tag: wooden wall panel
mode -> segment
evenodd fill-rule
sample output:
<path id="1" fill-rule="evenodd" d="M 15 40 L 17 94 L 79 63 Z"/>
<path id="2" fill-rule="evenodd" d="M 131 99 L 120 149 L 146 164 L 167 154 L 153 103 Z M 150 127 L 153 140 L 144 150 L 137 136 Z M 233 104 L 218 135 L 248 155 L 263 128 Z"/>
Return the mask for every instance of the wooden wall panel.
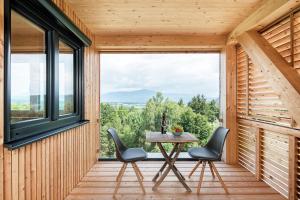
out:
<path id="1" fill-rule="evenodd" d="M 259 67 L 252 64 L 251 60 L 240 46 L 237 46 L 237 82 L 238 92 L 237 105 L 239 145 L 239 163 L 256 174 L 257 179 L 262 180 L 270 185 L 284 196 L 290 199 L 299 199 L 300 190 L 299 177 L 299 140 L 300 134 L 299 125 L 294 122 L 285 106 L 283 105 L 277 92 L 271 89 L 271 82 L 267 81 Z M 290 67 L 295 67 L 300 73 L 300 33 L 300 12 L 295 12 L 271 26 L 261 31 L 261 35 L 275 48 L 286 61 L 290 63 Z M 256 154 L 254 159 L 254 153 Z"/>
<path id="2" fill-rule="evenodd" d="M 10 200 L 11 199 L 54 199 L 52 200 L 64 199 L 72 189 L 80 180 L 94 163 L 96 162 L 98 157 L 99 113 L 99 57 L 94 46 L 85 49 L 85 116 L 90 122 L 84 125 L 42 140 L 12 151 L 9 150 L 3 146 L 3 116 L 0 120 L 0 199 Z M 0 82 L 0 107 L 3 108 L 3 17 L 3 0 L 0 0 Z M 78 18 L 71 8 L 61 0 L 53 0 L 73 21 L 76 25 L 94 41 L 93 35 L 87 28 Z M 1 115 L 4 111 L 0 109 Z"/>

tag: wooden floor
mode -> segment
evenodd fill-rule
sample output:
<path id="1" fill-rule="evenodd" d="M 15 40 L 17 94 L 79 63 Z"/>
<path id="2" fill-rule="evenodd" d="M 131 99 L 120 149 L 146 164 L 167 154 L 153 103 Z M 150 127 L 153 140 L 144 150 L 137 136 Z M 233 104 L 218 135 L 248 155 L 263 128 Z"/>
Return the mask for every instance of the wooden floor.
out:
<path id="1" fill-rule="evenodd" d="M 137 163 L 145 177 L 144 184 L 146 191 L 146 195 L 142 195 L 142 193 L 131 165 L 127 169 L 124 176 L 116 199 L 122 199 L 126 200 L 137 199 L 192 199 L 215 200 L 265 200 L 269 199 L 274 200 L 286 199 L 264 183 L 256 181 L 255 176 L 245 169 L 238 166 L 234 166 L 221 163 L 215 163 L 218 170 L 229 190 L 229 195 L 225 195 L 225 193 L 218 181 L 213 179 L 208 168 L 206 168 L 205 176 L 200 195 L 196 195 L 196 187 L 198 182 L 200 169 L 196 171 L 191 179 L 187 179 L 187 183 L 191 188 L 193 192 L 191 193 L 186 193 L 184 188 L 177 180 L 175 176 L 171 171 L 169 175 L 161 185 L 156 192 L 152 191 L 153 182 L 151 180 L 162 164 L 160 161 L 145 161 Z M 113 194 L 115 183 L 116 185 L 115 179 L 121 166 L 121 162 L 111 161 L 102 161 L 95 164 L 85 177 L 81 181 L 71 192 L 67 198 L 68 200 L 75 199 L 87 200 L 89 199 L 98 200 L 113 199 Z M 177 161 L 176 165 L 185 177 L 186 177 L 195 164 L 197 162 L 189 161 Z"/>

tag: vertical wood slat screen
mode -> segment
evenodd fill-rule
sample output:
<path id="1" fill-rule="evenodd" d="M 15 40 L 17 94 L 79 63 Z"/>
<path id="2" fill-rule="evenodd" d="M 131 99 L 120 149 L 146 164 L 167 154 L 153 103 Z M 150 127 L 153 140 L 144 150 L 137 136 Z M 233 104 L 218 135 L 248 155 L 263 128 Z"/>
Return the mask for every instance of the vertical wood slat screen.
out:
<path id="1" fill-rule="evenodd" d="M 90 122 L 84 125 L 53 136 L 33 143 L 12 151 L 9 150 L 3 146 L 3 129 L 0 130 L 0 199 L 10 200 L 11 199 L 51 199 L 55 200 L 64 199 L 72 189 L 81 179 L 89 169 L 97 160 L 99 152 L 99 137 L 99 84 L 99 55 L 95 50 L 95 46 L 85 48 L 84 62 L 85 78 L 85 116 Z M 71 9 L 63 0 L 53 0 L 77 26 L 93 40 L 93 35 L 77 17 Z M 0 78 L 3 80 L 3 42 L 0 45 Z M 0 107 L 3 107 L 3 81 L 0 84 Z M 0 38 L 2 42 L 3 40 L 3 26 L 0 22 Z M 1 10 L 0 17 L 3 22 L 3 10 Z M 0 118 L 1 127 L 3 128 L 3 122 Z M 0 0 L 0 2 L 3 6 L 3 0 Z"/>
<path id="2" fill-rule="evenodd" d="M 291 127 L 294 125 L 293 121 L 288 113 L 288 111 L 281 102 L 278 94 L 272 90 L 269 82 L 265 79 L 263 74 L 258 67 L 252 64 L 251 60 L 244 51 L 241 46 L 237 46 L 237 91 L 238 95 L 237 104 L 237 114 L 239 118 L 258 120 L 286 126 Z"/>
<path id="3" fill-rule="evenodd" d="M 288 136 L 282 134 L 267 130 L 263 130 L 261 140 L 261 161 L 260 165 L 261 173 L 261 179 L 270 185 L 286 197 L 288 197 L 288 193 L 289 181 L 288 177 L 289 165 L 289 151 Z"/>
<path id="4" fill-rule="evenodd" d="M 256 166 L 256 155 L 256 141 L 255 132 L 252 131 L 252 127 L 246 124 L 240 123 L 238 125 L 238 156 L 239 164 L 246 168 L 247 169 L 254 174 L 255 174 Z"/>
<path id="5" fill-rule="evenodd" d="M 293 199 L 295 194 L 296 199 L 300 199 L 300 139 L 296 137 L 300 134 L 299 125 L 295 123 L 287 110 L 280 100 L 280 96 L 270 87 L 272 83 L 268 82 L 265 78 L 259 67 L 253 65 L 250 59 L 244 51 L 241 46 L 237 45 L 237 108 L 238 123 L 239 163 L 250 171 L 256 174 L 257 179 L 262 180 L 270 185 L 284 196 Z M 285 18 L 260 32 L 263 37 L 277 50 L 286 61 L 300 73 L 300 11 L 295 11 Z M 296 143 L 291 142 L 290 137 L 295 138 Z M 247 150 L 250 146 L 251 151 Z M 292 147 L 296 144 L 296 148 Z"/>

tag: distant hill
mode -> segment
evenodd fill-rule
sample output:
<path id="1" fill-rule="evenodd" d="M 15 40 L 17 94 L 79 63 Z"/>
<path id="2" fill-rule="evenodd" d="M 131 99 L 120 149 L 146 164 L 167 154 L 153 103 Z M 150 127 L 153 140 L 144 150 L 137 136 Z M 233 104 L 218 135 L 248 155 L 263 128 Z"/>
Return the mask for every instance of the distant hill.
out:
<path id="1" fill-rule="evenodd" d="M 126 91 L 114 92 L 103 94 L 101 94 L 101 101 L 103 102 L 122 103 L 138 103 L 143 104 L 147 102 L 151 97 L 155 96 L 157 92 L 156 91 L 148 90 L 142 89 L 144 90 Z M 185 103 L 189 102 L 194 95 L 191 94 L 163 93 L 164 97 L 167 97 L 172 100 L 177 102 L 178 101 L 182 98 Z"/>

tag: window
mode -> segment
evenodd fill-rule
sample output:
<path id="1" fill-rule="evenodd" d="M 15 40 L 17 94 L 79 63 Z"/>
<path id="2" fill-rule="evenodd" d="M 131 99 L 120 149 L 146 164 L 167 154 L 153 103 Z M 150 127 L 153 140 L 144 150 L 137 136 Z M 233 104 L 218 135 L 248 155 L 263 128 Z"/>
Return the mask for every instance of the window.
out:
<path id="1" fill-rule="evenodd" d="M 10 74 L 11 78 L 11 117 L 10 119 L 12 124 L 22 121 L 45 118 L 46 116 L 46 59 L 47 55 L 46 52 L 45 31 L 29 21 L 13 10 L 11 13 L 11 70 Z M 33 49 L 30 40 L 25 39 L 23 34 L 31 35 L 38 39 Z"/>
<path id="2" fill-rule="evenodd" d="M 50 12 L 57 8 L 50 2 L 46 1 L 42 3 L 31 3 L 27 1 L 11 0 L 13 1 L 5 1 L 5 85 L 5 142 L 8 147 L 15 148 L 31 141 L 34 141 L 73 127 L 84 122 L 83 111 L 83 50 L 87 43 L 90 43 L 89 39 L 76 29 L 73 24 L 65 24 L 67 20 L 59 21 L 65 15 L 59 15 L 60 11 Z M 55 16 L 53 13 L 60 16 Z"/>
<path id="3" fill-rule="evenodd" d="M 74 113 L 74 56 L 73 49 L 62 41 L 59 41 L 59 115 L 64 115 L 72 113 Z"/>

